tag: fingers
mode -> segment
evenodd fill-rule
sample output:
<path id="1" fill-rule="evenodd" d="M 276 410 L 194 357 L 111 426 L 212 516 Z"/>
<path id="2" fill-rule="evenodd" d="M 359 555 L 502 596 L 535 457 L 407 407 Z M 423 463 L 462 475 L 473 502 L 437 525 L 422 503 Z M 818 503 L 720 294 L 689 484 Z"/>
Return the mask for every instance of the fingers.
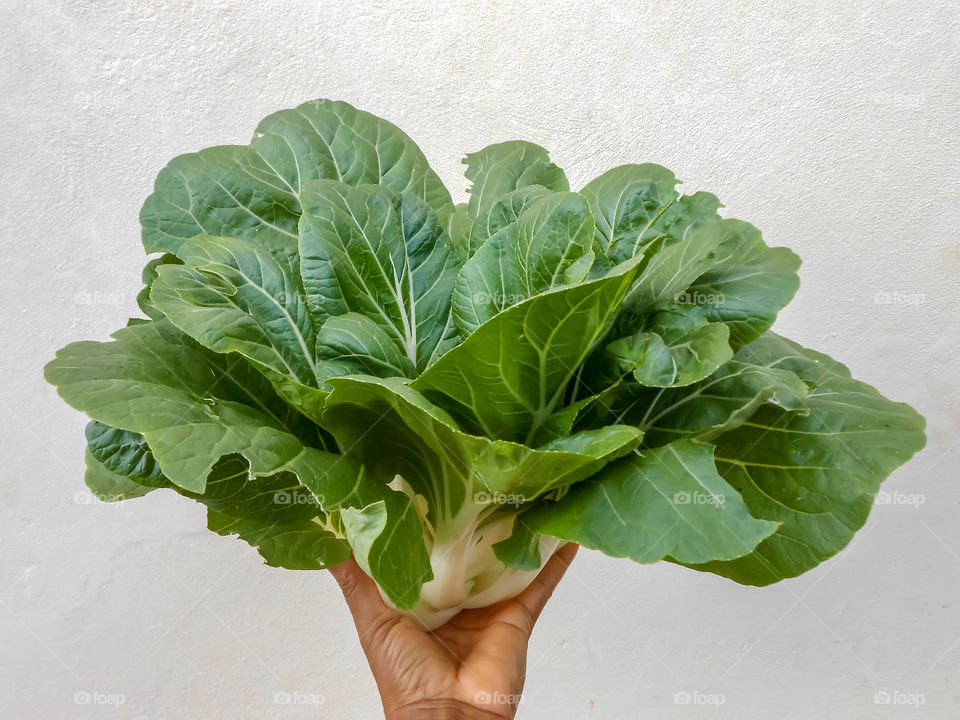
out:
<path id="1" fill-rule="evenodd" d="M 362 644 L 366 650 L 370 643 L 376 642 L 376 638 L 397 616 L 383 601 L 375 583 L 359 566 L 351 556 L 348 560 L 328 569 L 338 583 L 353 617 Z"/>
<path id="2" fill-rule="evenodd" d="M 516 599 L 524 607 L 533 623 L 537 620 L 544 607 L 567 570 L 579 548 L 576 543 L 567 543 L 559 549 L 547 563 L 535 579 Z"/>

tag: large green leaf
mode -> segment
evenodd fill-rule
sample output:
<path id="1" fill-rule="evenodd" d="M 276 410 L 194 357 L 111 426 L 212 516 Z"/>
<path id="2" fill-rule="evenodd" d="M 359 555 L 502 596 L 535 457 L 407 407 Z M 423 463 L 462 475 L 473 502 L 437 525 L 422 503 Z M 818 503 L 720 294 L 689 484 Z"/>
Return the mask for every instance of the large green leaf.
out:
<path id="1" fill-rule="evenodd" d="M 347 542 L 315 522 L 307 520 L 280 524 L 265 524 L 256 520 L 232 517 L 211 509 L 208 513 L 208 529 L 222 535 L 235 534 L 256 548 L 269 566 L 298 570 L 316 570 L 328 568 L 349 559 L 351 550 Z"/>
<path id="2" fill-rule="evenodd" d="M 555 191 L 569 191 L 569 184 L 562 170 L 549 161 L 549 154 L 544 148 L 532 143 L 521 141 L 509 141 L 490 146 L 465 156 L 463 163 L 467 165 L 466 178 L 472 182 L 468 207 L 469 216 L 475 219 L 504 195 L 521 188 L 536 185 Z"/>
<path id="3" fill-rule="evenodd" d="M 319 180 L 305 186 L 302 196 L 304 213 L 300 226 L 300 269 L 309 305 L 316 323 L 352 311 L 366 316 L 381 326 L 418 371 L 423 369 L 448 346 L 452 330 L 450 295 L 460 263 L 435 212 L 411 194 L 399 195 L 386 188 L 370 185 L 356 187 L 333 181 Z"/>
<path id="4" fill-rule="evenodd" d="M 112 342 L 79 342 L 66 346 L 45 368 L 46 377 L 68 403 L 104 424 L 143 435 L 167 479 L 184 489 L 202 494 L 208 475 L 220 457 L 236 453 L 247 459 L 252 475 L 272 475 L 282 471 L 294 472 L 303 482 L 333 474 L 357 475 L 358 467 L 348 460 L 304 445 L 287 422 L 272 411 L 268 400 L 273 394 L 269 385 L 240 358 L 215 354 L 201 347 L 165 320 L 131 326 L 117 331 Z"/>
<path id="5" fill-rule="evenodd" d="M 143 435 L 110 427 L 94 421 L 87 425 L 88 453 L 88 468 L 93 471 L 92 463 L 98 463 L 102 468 L 115 476 L 114 481 L 120 483 L 119 476 L 142 487 L 141 494 L 151 489 L 163 487 L 170 488 L 215 510 L 234 517 L 256 520 L 266 525 L 272 525 L 312 519 L 322 514 L 317 498 L 290 472 L 258 477 L 251 474 L 248 464 L 241 455 L 229 455 L 218 460 L 209 474 L 202 493 L 192 492 L 171 484 L 161 471 Z"/>
<path id="6" fill-rule="evenodd" d="M 622 261 L 637 254 L 649 240 L 648 231 L 666 210 L 677 198 L 675 187 L 678 182 L 673 172 L 661 166 L 652 164 L 618 166 L 609 170 L 588 183 L 580 192 L 589 202 L 596 221 L 596 237 L 603 256 L 615 261 Z"/>
<path id="7" fill-rule="evenodd" d="M 349 556 L 349 548 L 345 540 L 334 534 L 316 496 L 298 481 L 293 473 L 284 471 L 268 476 L 256 476 L 251 473 L 248 462 L 240 455 L 231 455 L 220 459 L 209 474 L 204 492 L 199 494 L 175 488 L 179 493 L 208 506 L 208 528 L 222 534 L 236 534 L 256 548 L 269 565 L 291 569 L 321 569 L 341 562 Z"/>
<path id="8" fill-rule="evenodd" d="M 162 251 L 176 253 L 184 240 L 202 234 L 255 239 L 266 247 L 296 248 L 301 192 L 305 183 L 323 177 L 353 185 L 378 183 L 393 190 L 417 195 L 441 213 L 454 210 L 448 192 L 411 139 L 391 123 L 356 109 L 346 103 L 318 100 L 270 115 L 259 124 L 249 146 L 218 146 L 175 158 L 156 178 L 155 189 L 140 211 L 144 246 L 148 252 Z"/>
<path id="9" fill-rule="evenodd" d="M 346 560 L 350 553 L 348 544 L 332 532 L 315 496 L 297 481 L 297 477 L 288 471 L 265 477 L 251 475 L 248 463 L 239 454 L 220 459 L 211 472 L 202 495 L 180 490 L 182 494 L 206 505 L 208 509 L 208 528 L 222 535 L 235 534 L 256 548 L 269 565 L 291 569 L 322 569 Z"/>
<path id="10" fill-rule="evenodd" d="M 462 335 L 468 335 L 502 311 L 553 287 L 577 283 L 585 277 L 593 261 L 593 220 L 585 200 L 575 193 L 563 192 L 550 194 L 527 205 L 516 221 L 500 230 L 492 237 L 464 264 L 457 279 L 452 300 L 455 322 Z"/>
<path id="11" fill-rule="evenodd" d="M 87 429 L 91 439 L 86 455 L 87 468 L 86 481 L 92 492 L 100 499 L 108 502 L 139 497 L 159 487 L 167 487 L 208 506 L 208 528 L 222 534 L 237 534 L 257 549 L 269 565 L 291 569 L 321 569 L 345 560 L 351 554 L 348 544 L 322 525 L 324 518 L 316 499 L 290 472 L 268 477 L 253 477 L 245 460 L 239 456 L 228 456 L 218 461 L 211 471 L 202 494 L 191 492 L 170 484 L 160 473 L 143 436 L 91 422 Z M 94 448 L 105 456 L 107 465 L 96 458 Z M 110 467 L 129 470 L 120 473 Z"/>
<path id="12" fill-rule="evenodd" d="M 516 190 L 500 197 L 480 214 L 470 227 L 463 242 L 469 256 L 473 256 L 488 239 L 516 222 L 524 210 L 530 205 L 550 195 L 552 191 L 538 185 L 530 185 Z"/>
<path id="13" fill-rule="evenodd" d="M 519 516 L 517 523 L 523 525 L 521 533 L 533 532 L 572 541 L 615 557 L 627 557 L 648 564 L 668 557 L 683 562 L 704 562 L 717 559 L 729 560 L 749 553 L 758 543 L 776 530 L 777 523 L 754 518 L 739 495 L 717 472 L 713 458 L 713 445 L 682 439 L 661 448 L 638 452 L 606 467 L 589 481 L 575 486 L 557 502 L 540 504 Z"/>
<path id="14" fill-rule="evenodd" d="M 799 285 L 797 273 L 801 259 L 785 247 L 770 248 L 763 241 L 759 230 L 748 223 L 737 220 L 724 220 L 726 235 L 714 254 L 712 265 L 686 289 L 681 298 L 685 302 L 701 305 L 706 311 L 710 320 L 725 323 L 730 327 L 731 343 L 736 347 L 749 343 L 771 327 L 779 311 L 791 300 Z"/>
<path id="15" fill-rule="evenodd" d="M 209 475 L 202 494 L 185 491 L 181 493 L 206 505 L 209 509 L 232 517 L 256 521 L 266 526 L 280 525 L 312 520 L 323 515 L 319 502 L 310 490 L 301 484 L 294 473 L 283 471 L 270 475 L 258 476 L 253 474 L 247 461 L 240 454 L 220 458 Z"/>
<path id="16" fill-rule="evenodd" d="M 399 379 L 353 376 L 330 379 L 331 390 L 323 417 L 347 455 L 360 460 L 373 476 L 390 480 L 400 474 L 413 490 L 427 500 L 431 521 L 438 527 L 438 519 L 455 517 L 465 502 L 481 494 L 484 502 L 495 503 L 506 496 L 520 505 L 561 487 L 584 480 L 606 464 L 635 448 L 642 436 L 634 427 L 613 425 L 551 441 L 536 449 L 520 444 L 471 435 L 459 430 L 451 417 Z M 310 487 L 325 497 L 324 507 L 334 507 L 346 502 L 358 508 L 367 498 L 356 498 L 356 483 L 348 483 L 341 489 Z"/>
<path id="17" fill-rule="evenodd" d="M 670 170 L 654 164 L 616 166 L 589 183 L 580 192 L 588 199 L 596 221 L 596 243 L 598 258 L 605 258 L 612 263 L 620 262 L 641 253 L 651 243 L 667 246 L 679 241 L 690 226 L 699 221 L 715 219 L 719 203 L 716 197 L 708 193 L 700 192 L 679 198 L 674 186 L 679 182 Z"/>
<path id="18" fill-rule="evenodd" d="M 492 437 L 529 442 L 562 402 L 567 386 L 579 366 L 606 334 L 619 307 L 636 274 L 637 258 L 622 265 L 609 276 L 571 287 L 546 292 L 507 310 L 481 326 L 461 344 L 451 350 L 413 382 L 413 387 L 423 392 L 457 418 L 465 429 Z"/>
<path id="19" fill-rule="evenodd" d="M 240 238 L 199 236 L 183 242 L 178 252 L 184 263 L 161 266 L 152 287 L 150 300 L 175 325 L 206 347 L 220 353 L 239 353 L 251 361 L 272 383 L 283 399 L 315 421 L 320 414 L 324 394 L 318 388 L 322 378 L 315 355 L 317 330 L 309 311 L 300 278 L 297 254 L 290 250 L 266 251 L 255 242 Z"/>
<path id="20" fill-rule="evenodd" d="M 151 292 L 151 300 L 172 323 L 206 347 L 220 353 L 238 352 L 258 364 L 300 384 L 316 387 L 319 383 L 315 354 L 316 330 L 309 312 L 300 280 L 297 255 L 290 251 L 267 252 L 254 241 L 237 238 L 199 236 L 183 243 L 178 252 L 184 264 L 161 266 Z"/>
<path id="21" fill-rule="evenodd" d="M 736 429 L 716 438 L 716 461 L 723 477 L 740 492 L 754 515 L 781 523 L 779 530 L 748 555 L 738 560 L 695 565 L 696 569 L 710 571 L 747 584 L 764 585 L 801 574 L 842 549 L 865 522 L 882 480 L 924 446 L 924 420 L 908 405 L 887 400 L 872 387 L 852 378 L 847 368 L 833 359 L 769 332 L 737 353 L 739 357 L 794 373 L 812 388 L 793 411 L 766 403 Z"/>

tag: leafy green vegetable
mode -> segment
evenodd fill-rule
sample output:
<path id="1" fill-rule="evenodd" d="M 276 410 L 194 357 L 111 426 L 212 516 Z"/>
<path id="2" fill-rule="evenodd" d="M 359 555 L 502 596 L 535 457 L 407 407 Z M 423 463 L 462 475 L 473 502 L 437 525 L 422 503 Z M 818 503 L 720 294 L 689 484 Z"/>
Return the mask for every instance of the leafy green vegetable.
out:
<path id="1" fill-rule="evenodd" d="M 713 560 L 734 559 L 748 553 L 777 530 L 777 523 L 754 518 L 739 494 L 716 472 L 712 445 L 682 438 L 660 448 L 639 452 L 629 460 L 607 467 L 588 481 L 576 485 L 560 501 L 543 503 L 519 516 L 517 521 L 538 533 L 574 541 L 617 557 L 628 557 L 638 562 L 649 563 L 665 558 L 688 563 L 702 562 L 698 558 Z"/>
<path id="2" fill-rule="evenodd" d="M 811 388 L 791 409 L 767 402 L 737 428 L 716 438 L 716 462 L 724 478 L 739 491 L 753 514 L 782 523 L 778 531 L 747 554 L 731 561 L 709 563 L 698 567 L 745 583 L 764 585 L 801 574 L 846 546 L 867 518 L 882 480 L 924 445 L 923 420 L 907 404 L 890 402 L 867 384 L 854 380 L 845 365 L 769 332 L 737 353 L 742 357 L 795 374 Z"/>
<path id="3" fill-rule="evenodd" d="M 644 563 L 666 560 L 759 586 L 802 573 L 842 549 L 865 521 L 881 481 L 924 446 L 923 419 L 852 377 L 844 365 L 769 332 L 778 312 L 796 292 L 799 260 L 787 248 L 768 247 L 752 224 L 719 217 L 720 202 L 708 192 L 679 195 L 673 172 L 653 164 L 614 167 L 576 192 L 543 148 L 520 140 L 492 145 L 466 157 L 469 199 L 457 206 L 412 140 L 391 124 L 341 102 L 318 101 L 275 113 L 260 123 L 249 145 L 215 147 L 175 158 L 160 174 L 140 214 L 148 260 L 138 304 L 143 313 L 106 342 L 77 342 L 62 349 L 44 371 L 64 399 L 93 419 L 87 427 L 86 484 L 106 502 L 171 491 L 207 506 L 209 530 L 245 539 L 270 565 L 292 569 L 325 569 L 353 555 L 393 605 L 435 627 L 463 608 L 488 605 L 520 592 L 565 540 Z"/>
<path id="4" fill-rule="evenodd" d="M 610 343 L 604 349 L 609 375 L 614 377 L 631 371 L 639 384 L 651 387 L 671 387 L 688 385 L 709 376 L 734 355 L 729 346 L 729 327 L 723 323 L 707 321 L 705 313 L 696 306 L 676 305 L 660 310 L 649 316 L 645 330 Z"/>
<path id="5" fill-rule="evenodd" d="M 506 226 L 487 239 L 460 270 L 453 296 L 453 314 L 455 323 L 462 334 L 468 335 L 506 309 L 554 287 L 578 283 L 583 280 L 593 263 L 593 220 L 585 200 L 579 194 L 566 192 L 551 194 L 527 205 L 517 217 L 516 221 Z"/>

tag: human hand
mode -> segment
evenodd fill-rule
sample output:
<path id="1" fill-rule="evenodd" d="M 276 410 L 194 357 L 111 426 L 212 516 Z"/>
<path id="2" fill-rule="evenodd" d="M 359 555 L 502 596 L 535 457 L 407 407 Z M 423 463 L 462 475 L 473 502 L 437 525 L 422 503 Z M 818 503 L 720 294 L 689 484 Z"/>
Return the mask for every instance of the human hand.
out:
<path id="1" fill-rule="evenodd" d="M 355 621 L 360 641 L 378 686 L 387 720 L 500 720 L 514 717 L 524 683 L 528 641 L 536 621 L 577 551 L 578 545 L 568 543 L 554 554 L 530 586 L 515 598 L 487 607 L 462 611 L 442 626 L 428 632 L 417 620 L 400 614 L 383 602 L 374 582 L 363 572 L 353 558 L 330 569 L 339 584 Z"/>

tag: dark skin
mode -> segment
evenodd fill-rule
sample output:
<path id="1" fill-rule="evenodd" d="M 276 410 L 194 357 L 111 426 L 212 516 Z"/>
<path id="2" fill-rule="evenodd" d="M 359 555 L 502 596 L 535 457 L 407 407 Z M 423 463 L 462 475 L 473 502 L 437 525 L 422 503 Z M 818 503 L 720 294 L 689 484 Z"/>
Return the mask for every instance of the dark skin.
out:
<path id="1" fill-rule="evenodd" d="M 528 642 L 536 621 L 577 551 L 578 545 L 568 543 L 553 556 L 533 582 L 517 597 L 488 607 L 462 611 L 442 626 L 428 632 L 417 620 L 398 613 L 384 603 L 373 581 L 363 572 L 352 558 L 330 570 L 339 584 L 355 621 L 360 641 L 379 689 L 386 720 L 499 720 L 514 718 L 524 683 Z"/>

